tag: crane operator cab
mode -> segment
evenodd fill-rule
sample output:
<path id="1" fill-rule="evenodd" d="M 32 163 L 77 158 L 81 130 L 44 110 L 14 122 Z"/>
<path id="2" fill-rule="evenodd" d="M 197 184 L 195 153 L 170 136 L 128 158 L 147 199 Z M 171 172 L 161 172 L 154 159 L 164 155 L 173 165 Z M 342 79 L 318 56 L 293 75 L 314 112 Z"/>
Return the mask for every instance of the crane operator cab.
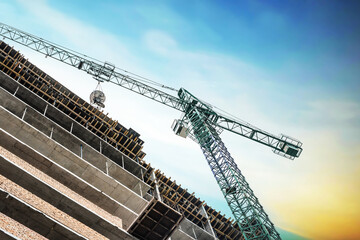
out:
<path id="1" fill-rule="evenodd" d="M 188 135 L 189 131 L 188 131 L 189 129 L 187 125 L 184 121 L 176 119 L 175 119 L 173 123 L 171 128 L 172 128 L 176 135 L 180 136 L 184 138 L 186 138 Z"/>

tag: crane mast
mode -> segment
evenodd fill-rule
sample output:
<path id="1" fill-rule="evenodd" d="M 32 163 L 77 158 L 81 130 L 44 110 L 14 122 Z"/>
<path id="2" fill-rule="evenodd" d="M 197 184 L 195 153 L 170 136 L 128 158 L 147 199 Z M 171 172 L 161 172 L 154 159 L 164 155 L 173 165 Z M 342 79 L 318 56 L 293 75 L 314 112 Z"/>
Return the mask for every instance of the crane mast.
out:
<path id="1" fill-rule="evenodd" d="M 219 136 L 224 129 L 269 147 L 277 154 L 292 159 L 299 156 L 302 151 L 302 142 L 285 135 L 275 136 L 249 124 L 229 117 L 214 111 L 212 106 L 200 100 L 182 87 L 178 92 L 178 97 L 174 96 L 142 82 L 140 78 L 118 69 L 112 64 L 101 62 L 48 41 L 2 23 L 0 23 L 0 35 L 21 44 L 47 56 L 79 69 L 91 75 L 98 81 L 110 82 L 139 94 L 177 110 L 183 112 L 182 117 L 174 122 L 173 129 L 176 134 L 184 137 L 189 136 L 198 143 L 223 194 L 238 224 L 244 239 L 282 239 L 249 186 L 237 165 Z"/>
<path id="2" fill-rule="evenodd" d="M 249 186 L 234 160 L 228 151 L 215 128 L 207 121 L 207 117 L 194 106 L 186 114 L 192 126 L 192 132 L 200 146 L 214 176 L 233 214 L 238 224 L 245 239 L 280 239 L 280 237 L 258 200 Z"/>

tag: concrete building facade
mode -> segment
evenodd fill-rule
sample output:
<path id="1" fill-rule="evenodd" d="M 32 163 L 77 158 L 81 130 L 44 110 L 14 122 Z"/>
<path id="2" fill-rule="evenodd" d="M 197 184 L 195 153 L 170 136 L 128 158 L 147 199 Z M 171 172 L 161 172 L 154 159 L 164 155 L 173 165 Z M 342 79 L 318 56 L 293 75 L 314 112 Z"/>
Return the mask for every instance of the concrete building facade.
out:
<path id="1" fill-rule="evenodd" d="M 0 239 L 182 239 L 242 239 L 238 226 L 233 220 L 227 218 L 172 180 L 159 170 L 155 169 L 144 160 L 145 154 L 142 149 L 144 143 L 136 131 L 125 127 L 82 99 L 27 60 L 24 56 L 4 42 L 0 42 Z"/>

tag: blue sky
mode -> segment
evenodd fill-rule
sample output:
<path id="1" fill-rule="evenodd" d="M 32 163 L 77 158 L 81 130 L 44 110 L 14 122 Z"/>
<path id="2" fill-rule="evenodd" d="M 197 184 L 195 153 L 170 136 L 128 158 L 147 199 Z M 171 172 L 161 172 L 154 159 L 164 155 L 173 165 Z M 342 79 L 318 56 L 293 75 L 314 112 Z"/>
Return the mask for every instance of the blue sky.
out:
<path id="1" fill-rule="evenodd" d="M 54 1 L 50 0 L 24 1 L 5 1 L 0 2 L 1 14 L 0 21 L 99 59 L 113 62 L 117 66 L 176 88 L 183 87 L 203 99 L 273 134 L 284 133 L 299 139 L 304 143 L 304 154 L 296 161 L 289 161 L 272 154 L 270 150 L 230 133 L 222 133 L 223 140 L 273 222 L 281 228 L 314 239 L 359 239 L 360 209 L 358 202 L 360 194 L 360 96 L 360 48 L 360 20 L 358 15 L 360 2 L 356 1 L 132 1 Z M 121 89 L 104 84 L 103 88 L 107 96 L 106 111 L 124 125 L 137 130 L 145 141 L 146 160 L 198 195 L 212 206 L 231 216 L 220 193 L 215 191 L 217 187 L 199 147 L 193 142 L 175 137 L 170 128 L 172 121 L 181 115 L 177 112 Z M 49 59 L 45 59 L 24 47 L 17 46 L 28 58 L 85 99 L 96 86 L 90 77 Z M 329 236 L 329 229 L 337 227 L 343 230 Z M 285 234 L 287 240 L 293 238 Z"/>
<path id="2" fill-rule="evenodd" d="M 88 23 L 123 37 L 125 41 L 131 42 L 141 38 L 142 34 L 149 29 L 155 29 L 166 32 L 179 42 L 181 46 L 191 51 L 211 51 L 238 57 L 270 71 L 275 71 L 285 68 L 293 63 L 301 62 L 304 69 L 293 69 L 294 76 L 289 81 L 295 84 L 309 80 L 320 89 L 326 79 L 331 83 L 329 87 L 346 87 L 354 97 L 359 97 L 355 90 L 359 90 L 357 81 L 351 77 L 358 71 L 358 57 L 360 53 L 357 42 L 359 35 L 358 2 L 344 4 L 340 1 L 229 1 L 225 2 L 213 1 L 206 2 L 202 1 L 193 2 L 173 1 L 169 3 L 165 1 L 142 1 L 135 3 L 128 2 L 116 3 L 112 1 L 93 2 L 83 1 L 50 1 L 49 5 L 68 13 Z M 339 74 L 343 76 L 342 83 L 347 83 L 346 86 L 333 78 Z M 311 74 L 315 68 L 324 75 L 315 77 Z"/>

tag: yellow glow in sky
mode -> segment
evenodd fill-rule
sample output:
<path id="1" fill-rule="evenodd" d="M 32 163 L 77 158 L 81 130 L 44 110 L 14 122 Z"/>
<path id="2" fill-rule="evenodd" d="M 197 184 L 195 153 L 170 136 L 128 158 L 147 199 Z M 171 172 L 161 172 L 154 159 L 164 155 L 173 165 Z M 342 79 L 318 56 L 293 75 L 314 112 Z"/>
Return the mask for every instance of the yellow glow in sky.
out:
<path id="1" fill-rule="evenodd" d="M 309 138 L 307 143 L 306 154 L 297 160 L 299 166 L 297 170 L 301 176 L 297 178 L 297 182 L 291 182 L 293 189 L 290 194 L 285 194 L 284 198 L 279 198 L 274 204 L 278 215 L 286 216 L 286 220 L 279 225 L 289 231 L 294 232 L 311 239 L 322 239 L 326 240 L 339 239 L 360 239 L 360 147 L 354 148 L 350 146 L 346 146 L 337 138 L 333 135 L 322 132 L 315 137 Z"/>

